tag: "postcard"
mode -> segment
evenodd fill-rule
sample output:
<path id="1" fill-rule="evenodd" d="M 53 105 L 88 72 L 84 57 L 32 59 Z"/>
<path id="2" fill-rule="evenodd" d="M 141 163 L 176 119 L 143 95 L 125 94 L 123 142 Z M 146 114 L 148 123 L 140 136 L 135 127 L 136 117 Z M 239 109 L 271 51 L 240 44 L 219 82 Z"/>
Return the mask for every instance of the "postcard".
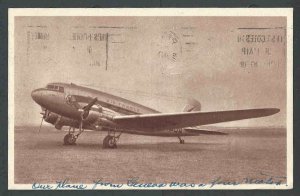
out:
<path id="1" fill-rule="evenodd" d="M 61 9 L 35 9 L 11 8 L 9 12 L 9 85 L 8 176 L 8 188 L 16 190 L 121 190 L 125 189 L 142 190 L 168 190 L 249 189 L 293 189 L 293 8 L 175 8 Z"/>

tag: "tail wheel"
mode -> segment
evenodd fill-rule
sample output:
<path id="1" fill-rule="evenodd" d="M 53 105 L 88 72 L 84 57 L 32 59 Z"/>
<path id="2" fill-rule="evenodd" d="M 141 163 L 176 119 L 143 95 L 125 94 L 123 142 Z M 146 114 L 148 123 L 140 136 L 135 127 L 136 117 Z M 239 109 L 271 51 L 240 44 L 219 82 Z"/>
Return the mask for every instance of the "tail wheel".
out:
<path id="1" fill-rule="evenodd" d="M 184 144 L 185 142 L 179 135 L 178 138 L 180 142 L 180 144 Z"/>
<path id="2" fill-rule="evenodd" d="M 75 134 L 67 134 L 66 136 L 65 134 L 64 140 L 64 144 L 67 145 L 74 145 L 76 143 L 76 139 L 74 135 Z"/>

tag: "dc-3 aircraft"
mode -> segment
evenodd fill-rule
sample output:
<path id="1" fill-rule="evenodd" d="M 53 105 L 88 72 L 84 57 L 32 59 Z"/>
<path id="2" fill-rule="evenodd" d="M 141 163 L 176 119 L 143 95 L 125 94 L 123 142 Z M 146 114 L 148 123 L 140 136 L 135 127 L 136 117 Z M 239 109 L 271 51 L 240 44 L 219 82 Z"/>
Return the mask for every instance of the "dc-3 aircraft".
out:
<path id="1" fill-rule="evenodd" d="M 86 129 L 100 131 L 107 131 L 108 135 L 103 139 L 103 148 L 117 148 L 116 144 L 122 133 L 126 133 L 153 136 L 163 136 L 178 137 L 181 144 L 185 143 L 181 136 L 196 136 L 202 134 L 226 134 L 221 132 L 205 130 L 195 127 L 197 126 L 260 117 L 272 115 L 279 112 L 279 109 L 273 108 L 238 110 L 224 111 L 204 112 L 200 112 L 201 106 L 197 100 L 192 99 L 188 101 L 182 112 L 172 113 L 161 113 L 155 110 L 122 98 L 107 93 L 73 84 L 59 83 L 49 83 L 46 87 L 33 90 L 31 95 L 34 101 L 43 108 L 41 126 L 43 120 L 54 125 L 56 129 L 61 130 L 63 126 L 69 126 L 69 133 L 64 137 L 64 145 L 73 145 L 76 141 L 81 133 Z"/>

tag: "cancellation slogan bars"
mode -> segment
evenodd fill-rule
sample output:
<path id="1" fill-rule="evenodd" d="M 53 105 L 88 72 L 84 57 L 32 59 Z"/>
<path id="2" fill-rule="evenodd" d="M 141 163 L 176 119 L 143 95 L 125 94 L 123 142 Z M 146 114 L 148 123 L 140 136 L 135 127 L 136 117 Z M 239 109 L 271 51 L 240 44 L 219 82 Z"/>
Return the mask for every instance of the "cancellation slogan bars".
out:
<path id="1" fill-rule="evenodd" d="M 253 71 L 256 69 L 269 69 L 278 68 L 281 66 L 286 66 L 285 58 L 286 56 L 286 39 L 285 41 L 286 33 L 286 27 L 280 27 L 248 28 L 243 28 L 237 28 L 237 32 L 238 54 L 240 58 L 238 65 L 243 69 L 249 71 Z"/>
<path id="2" fill-rule="evenodd" d="M 55 26 L 47 24 L 48 25 L 26 25 L 27 58 L 29 62 L 33 57 L 33 53 L 36 52 L 40 53 L 45 59 L 53 59 L 52 57 L 48 56 L 50 52 L 56 51 L 53 47 L 55 45 L 59 45 L 60 43 L 64 43 L 62 47 L 65 51 L 69 51 L 69 55 L 81 55 L 83 59 L 87 59 L 82 63 L 90 68 L 99 69 L 106 71 L 112 70 L 113 66 L 113 58 L 109 58 L 114 49 L 115 50 L 118 50 L 123 43 L 124 45 L 124 32 L 131 30 L 135 28 L 129 27 L 110 26 L 92 27 L 83 26 L 77 27 L 65 27 Z M 67 32 L 66 34 L 62 35 L 55 32 L 55 28 L 64 28 Z M 68 32 L 66 29 L 72 29 Z M 103 29 L 98 31 L 94 29 Z"/>
<path id="3" fill-rule="evenodd" d="M 89 63 L 89 66 L 96 67 L 94 66 L 99 67 L 103 65 L 101 64 L 105 64 L 105 70 L 109 69 L 108 68 L 108 46 L 109 34 L 107 33 L 74 33 L 73 31 L 72 36 L 72 41 L 78 41 L 103 42 L 103 44 L 102 44 L 105 48 L 105 56 L 104 61 L 100 62 L 102 61 L 98 59 L 93 61 Z M 87 50 L 88 54 L 92 54 L 94 46 L 93 48 L 91 45 L 87 45 Z"/>

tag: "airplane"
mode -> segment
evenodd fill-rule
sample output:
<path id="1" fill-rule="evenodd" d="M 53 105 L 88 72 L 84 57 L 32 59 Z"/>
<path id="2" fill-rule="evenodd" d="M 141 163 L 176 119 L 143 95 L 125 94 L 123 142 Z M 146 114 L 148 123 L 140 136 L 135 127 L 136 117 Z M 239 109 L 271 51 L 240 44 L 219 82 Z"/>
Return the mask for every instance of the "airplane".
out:
<path id="1" fill-rule="evenodd" d="M 103 148 L 116 148 L 119 139 L 122 133 L 153 136 L 177 137 L 180 144 L 184 144 L 183 136 L 197 136 L 202 134 L 219 135 L 227 134 L 223 132 L 206 130 L 199 128 L 199 126 L 217 123 L 269 116 L 278 113 L 280 110 L 276 108 L 266 108 L 256 109 L 236 110 L 205 112 L 201 112 L 201 104 L 195 99 L 190 99 L 181 112 L 171 113 L 161 113 L 158 111 L 126 99 L 104 92 L 90 88 L 77 85 L 73 83 L 48 83 L 46 87 L 33 90 L 31 94 L 33 100 L 42 107 L 42 119 L 39 130 L 40 132 L 43 120 L 54 125 L 56 129 L 61 130 L 63 126 L 69 127 L 69 131 L 65 136 L 63 141 L 65 145 L 74 145 L 79 136 L 84 130 L 107 131 L 107 135 L 103 140 Z"/>

